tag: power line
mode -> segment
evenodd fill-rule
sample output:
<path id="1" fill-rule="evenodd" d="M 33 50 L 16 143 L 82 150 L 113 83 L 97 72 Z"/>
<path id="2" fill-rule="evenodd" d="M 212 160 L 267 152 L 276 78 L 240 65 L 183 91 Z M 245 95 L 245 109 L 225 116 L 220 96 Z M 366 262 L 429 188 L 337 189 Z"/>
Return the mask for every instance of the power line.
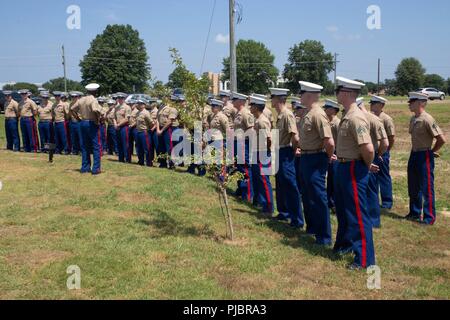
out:
<path id="1" fill-rule="evenodd" d="M 205 60 L 210 36 L 213 20 L 214 15 L 216 6 L 217 0 L 214 0 L 212 12 L 209 25 L 209 29 L 207 35 L 206 41 L 205 43 L 205 47 L 202 60 L 200 71 L 200 76 L 203 72 L 203 69 Z"/>

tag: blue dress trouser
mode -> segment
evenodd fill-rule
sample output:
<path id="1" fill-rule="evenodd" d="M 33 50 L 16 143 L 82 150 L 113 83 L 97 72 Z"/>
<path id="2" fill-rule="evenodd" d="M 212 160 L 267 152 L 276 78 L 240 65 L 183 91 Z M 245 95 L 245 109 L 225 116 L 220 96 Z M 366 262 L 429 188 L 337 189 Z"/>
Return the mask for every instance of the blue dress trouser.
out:
<path id="1" fill-rule="evenodd" d="M 152 163 L 153 163 L 157 154 L 158 147 L 158 143 L 159 141 L 157 133 L 156 130 L 150 131 L 151 140 L 150 157 Z"/>
<path id="2" fill-rule="evenodd" d="M 119 162 L 123 163 L 128 162 L 128 158 L 130 163 L 132 159 L 129 159 L 129 128 L 128 125 L 126 125 L 121 127 L 117 130 L 118 148 L 118 154 Z"/>
<path id="3" fill-rule="evenodd" d="M 316 237 L 316 244 L 329 245 L 332 243 L 330 215 L 328 204 L 326 185 L 326 176 L 328 168 L 329 160 L 326 153 L 318 153 L 316 154 L 309 154 L 301 155 L 300 159 L 301 188 L 303 196 L 305 196 L 308 203 L 307 206 L 311 209 L 309 217 L 311 226 L 308 229 L 314 233 Z"/>
<path id="4" fill-rule="evenodd" d="M 40 121 L 38 125 L 40 139 L 41 147 L 41 151 L 44 152 L 49 150 L 45 149 L 45 144 L 52 143 L 54 142 L 53 129 L 53 123 L 50 121 Z"/>
<path id="5" fill-rule="evenodd" d="M 127 162 L 131 163 L 132 161 L 132 157 L 134 153 L 136 139 L 137 137 L 137 131 L 135 127 L 130 127 L 129 130 L 129 142 L 128 151 L 129 153 Z M 138 151 L 136 150 L 137 152 L 135 153 L 138 153 Z"/>
<path id="6" fill-rule="evenodd" d="M 338 223 L 338 227 L 334 251 L 343 253 L 353 251 L 355 255 L 354 263 L 362 268 L 366 268 L 375 265 L 375 254 L 372 231 L 372 225 L 367 208 L 367 188 L 369 177 L 369 172 L 368 168 L 363 161 L 352 161 L 345 163 L 339 163 L 336 174 L 335 185 L 335 190 L 336 212 Z"/>
<path id="7" fill-rule="evenodd" d="M 369 214 L 372 224 L 374 228 L 381 228 L 381 211 L 379 197 L 379 188 L 378 177 L 379 173 L 373 173 L 369 172 L 369 179 L 367 191 L 367 205 Z M 381 162 L 377 154 L 375 154 L 375 158 L 373 162 L 376 166 L 381 166 Z"/>
<path id="8" fill-rule="evenodd" d="M 136 130 L 137 133 L 136 138 L 136 148 L 138 156 L 138 164 L 142 166 L 146 165 L 147 166 L 151 166 L 152 161 L 150 156 L 151 142 L 151 137 L 149 132 L 145 131 L 139 132 Z"/>
<path id="9" fill-rule="evenodd" d="M 101 139 L 99 127 L 94 121 L 88 121 L 84 120 L 80 122 L 81 143 L 82 161 L 81 173 L 86 173 L 90 172 L 93 174 L 97 174 L 101 173 Z M 91 169 L 91 167 L 91 154 L 93 154 L 93 164 Z"/>
<path id="10" fill-rule="evenodd" d="M 328 206 L 330 209 L 335 208 L 334 191 L 334 178 L 336 174 L 338 163 L 337 161 L 334 161 L 328 165 L 327 186 L 327 190 Z"/>
<path id="11" fill-rule="evenodd" d="M 80 142 L 81 138 L 80 131 L 80 123 L 77 121 L 71 121 L 70 124 L 70 131 L 72 147 L 72 154 L 77 155 L 79 154 L 81 149 Z"/>
<path id="12" fill-rule="evenodd" d="M 175 166 L 171 160 L 172 151 L 176 143 L 172 138 L 173 134 L 179 129 L 176 127 L 168 127 L 158 138 L 158 157 L 160 157 L 158 160 L 160 164 L 160 168 L 167 168 L 169 162 L 169 167 L 172 168 Z"/>
<path id="13" fill-rule="evenodd" d="M 433 151 L 429 150 L 428 151 L 414 152 L 411 153 L 408 165 L 408 190 L 410 201 L 410 216 L 417 218 L 422 218 L 422 211 L 423 213 L 423 222 L 430 225 L 434 224 L 436 220 L 435 198 L 434 185 L 434 171 L 435 163 Z"/>
<path id="14" fill-rule="evenodd" d="M 277 208 L 280 214 L 285 215 L 291 219 L 291 223 L 299 227 L 304 227 L 304 222 L 300 199 L 300 193 L 297 185 L 295 165 L 295 154 L 292 147 L 286 147 L 284 148 L 280 148 L 278 157 L 279 165 L 278 173 L 276 175 L 276 194 Z"/>
<path id="15" fill-rule="evenodd" d="M 110 155 L 116 154 L 117 156 L 119 153 L 118 148 L 117 131 L 113 125 L 108 125 L 107 131 L 107 135 L 108 153 Z"/>
<path id="16" fill-rule="evenodd" d="M 267 176 L 264 171 L 270 170 L 272 164 L 262 164 L 259 160 L 257 164 L 252 164 L 251 167 L 253 182 L 253 190 L 254 196 L 253 200 L 254 204 L 262 206 L 262 212 L 270 214 L 274 213 L 274 209 L 273 192 L 269 174 Z"/>
<path id="17" fill-rule="evenodd" d="M 101 150 L 102 154 L 108 152 L 107 136 L 106 132 L 106 128 L 105 124 L 100 124 L 100 128 L 101 142 Z"/>
<path id="18" fill-rule="evenodd" d="M 390 153 L 386 152 L 382 157 L 383 161 L 380 164 L 380 170 L 378 174 L 378 181 L 380 189 L 381 199 L 381 207 L 387 209 L 392 209 L 393 205 L 392 179 L 390 173 Z"/>
<path id="19" fill-rule="evenodd" d="M 29 153 L 32 152 L 37 152 L 39 147 L 38 144 L 36 125 L 35 119 L 32 117 L 23 117 L 20 119 L 20 123 L 22 134 L 22 136 L 24 151 Z"/>
<path id="20" fill-rule="evenodd" d="M 64 151 L 67 155 L 69 152 L 69 148 L 67 138 L 66 122 L 58 122 L 54 124 L 55 132 L 55 140 L 56 148 L 55 153 L 61 154 Z"/>
<path id="21" fill-rule="evenodd" d="M 253 199 L 252 171 L 250 164 L 250 149 L 249 151 L 250 144 L 249 139 L 245 139 L 245 142 L 238 146 L 237 140 L 234 141 L 234 148 L 235 156 L 240 159 L 241 164 L 238 163 L 236 166 L 238 171 L 245 177 L 237 182 L 237 189 L 236 194 L 240 196 L 242 200 L 247 202 L 252 203 Z M 240 153 L 238 157 L 238 152 Z"/>
<path id="22" fill-rule="evenodd" d="M 18 126 L 18 120 L 15 118 L 6 118 L 5 121 L 5 127 L 7 143 L 7 149 L 10 150 L 17 151 L 15 152 L 20 151 L 20 140 Z"/>

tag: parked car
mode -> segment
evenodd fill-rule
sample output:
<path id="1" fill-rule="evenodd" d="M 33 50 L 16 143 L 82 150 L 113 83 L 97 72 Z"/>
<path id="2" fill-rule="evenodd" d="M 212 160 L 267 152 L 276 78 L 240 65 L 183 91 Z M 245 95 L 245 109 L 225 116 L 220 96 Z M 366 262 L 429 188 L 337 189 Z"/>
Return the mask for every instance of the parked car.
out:
<path id="1" fill-rule="evenodd" d="M 152 98 L 148 95 L 146 94 L 132 94 L 128 96 L 125 101 L 127 104 L 132 100 L 144 99 L 148 101 Z"/>
<path id="2" fill-rule="evenodd" d="M 441 100 L 445 100 L 445 93 L 434 88 L 421 88 L 416 91 L 418 92 L 423 93 L 428 95 L 430 100 L 440 99 Z"/>
<path id="3" fill-rule="evenodd" d="M 4 96 L 3 91 L 0 90 L 0 113 L 4 113 L 5 101 L 5 94 Z M 21 97 L 19 93 L 14 91 L 12 94 L 12 98 L 16 101 L 19 102 L 21 101 Z"/>

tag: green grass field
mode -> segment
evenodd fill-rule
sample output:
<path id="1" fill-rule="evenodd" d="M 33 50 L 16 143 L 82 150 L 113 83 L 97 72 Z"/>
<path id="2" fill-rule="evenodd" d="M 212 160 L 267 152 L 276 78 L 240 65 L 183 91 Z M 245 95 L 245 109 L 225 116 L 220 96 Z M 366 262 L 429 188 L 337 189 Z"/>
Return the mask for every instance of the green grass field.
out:
<path id="1" fill-rule="evenodd" d="M 425 227 L 399 219 L 408 213 L 406 166 L 409 148 L 408 123 L 410 116 L 406 104 L 387 106 L 387 112 L 394 116 L 398 132 L 397 144 L 393 153 L 392 174 L 394 178 L 395 209 L 382 217 L 383 229 L 374 231 L 377 260 L 382 272 L 381 290 L 367 290 L 367 273 L 347 271 L 346 266 L 352 257 L 338 258 L 328 249 L 315 246 L 314 239 L 283 224 L 264 219 L 252 208 L 233 200 L 232 204 L 237 240 L 233 243 L 224 240 L 225 227 L 213 181 L 183 173 L 120 164 L 110 157 L 103 158 L 103 174 L 96 177 L 79 174 L 80 158 L 72 156 L 57 156 L 54 164 L 49 164 L 45 155 L 14 153 L 0 150 L 0 181 L 4 184 L 0 194 L 0 299 L 450 299 L 450 218 L 447 213 L 450 208 L 450 148 L 446 147 L 436 165 L 436 184 L 438 219 L 435 227 Z M 450 132 L 450 103 L 431 103 L 429 109 L 446 132 Z M 67 267 L 77 265 L 81 270 L 81 290 L 67 290 Z M 0 146 L 5 147 L 3 115 L 0 119 Z M 336 231 L 336 220 L 333 216 L 333 230 Z"/>

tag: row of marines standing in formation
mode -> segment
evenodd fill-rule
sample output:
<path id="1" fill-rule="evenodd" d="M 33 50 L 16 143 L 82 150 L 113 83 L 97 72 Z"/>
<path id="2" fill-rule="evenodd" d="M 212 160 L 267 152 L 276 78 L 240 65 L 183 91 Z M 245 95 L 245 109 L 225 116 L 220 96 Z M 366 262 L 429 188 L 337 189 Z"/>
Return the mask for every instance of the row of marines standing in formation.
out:
<path id="1" fill-rule="evenodd" d="M 338 225 L 334 251 L 339 254 L 354 253 L 355 258 L 351 268 L 366 268 L 375 264 L 375 253 L 371 228 L 381 228 L 380 209 L 391 209 L 393 205 L 392 180 L 389 172 L 390 154 L 395 142 L 395 128 L 393 120 L 384 111 L 387 100 L 374 95 L 370 101 L 370 111 L 365 108 L 363 99 L 358 97 L 364 84 L 338 76 L 337 102 L 327 99 L 323 107 L 319 103 L 322 86 L 301 81 L 300 98 L 291 97 L 291 105 L 286 104 L 290 93 L 287 89 L 270 88 L 272 107 L 278 113 L 274 127 L 272 110 L 267 107 L 266 96 L 255 94 L 250 97 L 236 92 L 221 91 L 218 99 L 210 99 L 204 111 L 203 128 L 211 131 L 210 140 L 226 143 L 226 135 L 233 130 L 264 132 L 264 143 L 258 143 L 256 148 L 270 157 L 273 143 L 271 133 L 273 127 L 278 129 L 279 145 L 277 152 L 278 170 L 276 174 L 276 203 L 279 214 L 275 218 L 281 221 L 290 221 L 290 227 L 301 229 L 306 226 L 306 232 L 315 237 L 317 245 L 332 245 L 330 211 L 336 214 Z M 155 154 L 161 168 L 175 168 L 170 155 L 178 142 L 172 138 L 180 126 L 177 107 L 182 108 L 187 104 L 182 96 L 173 96 L 170 104 L 162 104 L 155 99 L 150 101 L 141 99 L 133 102 L 131 107 L 125 103 L 126 93 L 116 93 L 110 100 L 95 99 L 99 84 L 91 84 L 86 87 L 89 94 L 83 98 L 80 92 L 71 92 L 72 102 L 68 104 L 64 93 L 54 92 L 56 102 L 51 105 L 47 91 L 42 93 L 42 104 L 38 107 L 27 96 L 28 90 L 20 91 L 24 99 L 17 105 L 7 92 L 6 124 L 8 149 L 19 151 L 17 122 L 19 118 L 26 152 L 38 151 L 38 143 L 35 116 L 39 116 L 39 133 L 43 152 L 47 143 L 54 142 L 58 153 L 82 153 L 82 173 L 101 174 L 101 158 L 104 152 L 118 155 L 119 161 L 131 163 L 135 146 L 139 165 L 153 166 Z M 414 92 L 409 95 L 409 110 L 415 114 L 411 119 L 409 131 L 412 138 L 412 151 L 408 166 L 408 188 L 410 200 L 410 212 L 405 218 L 432 226 L 436 220 L 434 185 L 434 160 L 445 141 L 444 134 L 435 121 L 425 110 L 428 96 Z M 273 164 L 258 160 L 255 164 L 250 163 L 250 142 L 246 139 L 242 151 L 243 163 L 235 166 L 244 178 L 238 184 L 236 196 L 255 205 L 265 214 L 272 216 L 275 211 L 271 181 L 267 170 Z M 200 164 L 191 164 L 187 172 L 204 175 L 205 171 Z M 337 118 L 341 104 L 344 108 L 342 119 Z M 233 155 L 237 156 L 237 143 L 235 142 Z M 89 154 L 93 154 L 93 166 Z"/>

